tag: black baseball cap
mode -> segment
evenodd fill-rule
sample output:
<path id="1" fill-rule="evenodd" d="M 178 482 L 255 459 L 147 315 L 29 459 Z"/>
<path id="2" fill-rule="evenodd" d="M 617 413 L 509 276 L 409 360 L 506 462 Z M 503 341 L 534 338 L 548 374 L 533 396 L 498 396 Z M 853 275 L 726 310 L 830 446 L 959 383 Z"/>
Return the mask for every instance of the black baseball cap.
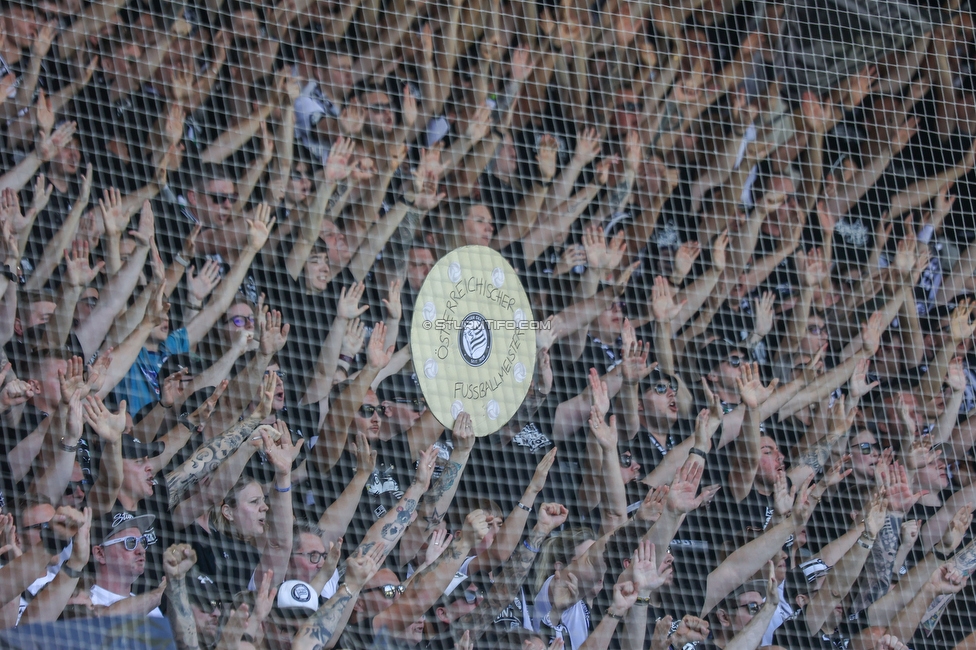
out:
<path id="1" fill-rule="evenodd" d="M 132 460 L 144 458 L 152 458 L 158 456 L 163 452 L 164 444 L 160 442 L 145 443 L 129 435 L 124 434 L 121 438 L 122 446 L 122 458 Z"/>

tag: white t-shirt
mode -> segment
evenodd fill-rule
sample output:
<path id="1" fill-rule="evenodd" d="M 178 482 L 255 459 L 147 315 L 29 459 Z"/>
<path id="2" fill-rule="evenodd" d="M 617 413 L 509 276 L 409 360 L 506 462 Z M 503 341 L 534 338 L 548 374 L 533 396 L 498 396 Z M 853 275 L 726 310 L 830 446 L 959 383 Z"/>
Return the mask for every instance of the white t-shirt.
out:
<path id="1" fill-rule="evenodd" d="M 769 625 L 762 639 L 762 646 L 767 646 L 772 645 L 774 632 L 788 619 L 794 614 L 792 607 L 787 602 L 785 596 L 785 583 L 781 583 L 778 587 L 780 595 L 780 600 Z"/>
<path id="2" fill-rule="evenodd" d="M 590 629 L 590 619 L 589 610 L 584 601 L 580 600 L 563 612 L 558 626 L 554 626 L 548 618 L 552 608 L 548 595 L 549 587 L 554 576 L 550 576 L 545 582 L 535 599 L 533 609 L 532 624 L 535 631 L 539 633 L 543 625 L 553 629 L 556 638 L 562 638 L 566 643 L 566 636 L 570 637 L 566 645 L 573 650 L 578 650 L 583 644 L 588 636 Z"/>
<path id="3" fill-rule="evenodd" d="M 61 566 L 70 558 L 73 546 L 73 539 L 60 554 L 58 564 L 47 567 L 47 573 L 43 576 L 32 583 L 27 589 L 31 596 L 36 596 L 42 588 L 54 580 L 60 570 Z M 19 622 L 29 603 L 25 597 L 21 595 L 16 626 Z"/>
<path id="4" fill-rule="evenodd" d="M 330 599 L 336 593 L 338 589 L 340 576 L 338 570 L 336 570 L 328 582 L 326 583 L 321 592 L 321 597 L 326 600 Z"/>
<path id="5" fill-rule="evenodd" d="M 91 589 L 90 595 L 93 605 L 109 606 L 128 597 L 133 597 L 136 595 L 131 593 L 127 596 L 120 595 L 109 591 L 95 584 Z M 158 607 L 150 611 L 148 616 L 152 617 L 165 618 Z"/>

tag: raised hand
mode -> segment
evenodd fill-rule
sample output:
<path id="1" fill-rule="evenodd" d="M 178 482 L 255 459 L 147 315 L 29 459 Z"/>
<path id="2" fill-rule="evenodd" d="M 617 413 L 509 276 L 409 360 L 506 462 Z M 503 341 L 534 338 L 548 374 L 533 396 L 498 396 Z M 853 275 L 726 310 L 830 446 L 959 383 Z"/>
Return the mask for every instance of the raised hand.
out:
<path id="1" fill-rule="evenodd" d="M 618 440 L 618 436 L 616 426 L 616 416 L 611 416 L 609 426 L 600 414 L 596 406 L 592 406 L 590 412 L 589 425 L 591 433 L 603 449 L 605 454 L 613 452 L 616 448 Z"/>
<path id="2" fill-rule="evenodd" d="M 422 452 L 418 461 L 414 479 L 415 483 L 424 487 L 425 492 L 429 485 L 434 469 L 438 455 L 436 448 L 432 445 Z"/>
<path id="3" fill-rule="evenodd" d="M 553 530 L 564 524 L 568 516 L 568 511 L 566 507 L 561 504 L 555 503 L 543 503 L 539 508 L 535 529 L 547 535 Z"/>
<path id="4" fill-rule="evenodd" d="M 767 335 L 771 330 L 774 323 L 774 312 L 775 294 L 772 292 L 764 292 L 761 297 L 754 301 L 754 321 L 753 332 L 755 336 L 761 339 Z"/>
<path id="5" fill-rule="evenodd" d="M 358 306 L 361 300 L 365 290 L 365 286 L 363 282 L 357 282 L 348 288 L 344 287 L 340 290 L 340 295 L 337 307 L 337 314 L 340 318 L 351 320 L 363 314 L 369 309 L 368 305 Z"/>
<path id="6" fill-rule="evenodd" d="M 882 486 L 875 491 L 863 515 L 864 534 L 874 540 L 887 520 L 888 500 L 886 494 L 886 489 Z"/>
<path id="7" fill-rule="evenodd" d="M 690 643 L 695 644 L 703 642 L 708 638 L 710 632 L 707 620 L 691 615 L 685 615 L 681 620 L 672 636 L 672 645 L 677 648 L 681 648 Z"/>
<path id="8" fill-rule="evenodd" d="M 690 458 L 680 468 L 670 486 L 666 501 L 666 507 L 674 513 L 685 514 L 694 510 L 700 506 L 704 499 L 705 492 L 698 496 L 698 490 L 704 470 L 703 464 Z"/>
<path id="9" fill-rule="evenodd" d="M 475 438 L 470 414 L 462 411 L 455 420 L 452 430 L 452 436 L 454 443 L 454 450 L 467 455 L 474 448 Z"/>
<path id="10" fill-rule="evenodd" d="M 260 251 L 266 242 L 276 221 L 276 217 L 271 216 L 272 214 L 271 207 L 265 203 L 261 203 L 254 211 L 251 218 L 246 220 L 247 226 L 247 246 L 253 252 Z"/>
<path id="11" fill-rule="evenodd" d="M 976 330 L 976 322 L 972 319 L 976 313 L 976 301 L 965 299 L 960 302 L 950 316 L 950 331 L 954 342 L 961 343 L 973 335 L 974 330 Z"/>
<path id="12" fill-rule="evenodd" d="M 117 413 L 112 413 L 97 395 L 89 395 L 83 405 L 85 422 L 96 432 L 103 444 L 119 443 L 126 426 L 126 401 L 122 400 L 119 404 L 119 409 Z"/>
<path id="13" fill-rule="evenodd" d="M 83 399 L 87 396 L 89 391 L 84 378 L 84 365 L 81 357 L 76 356 L 67 361 L 65 371 L 58 370 L 58 378 L 60 386 L 62 403 L 68 404 L 72 396 L 79 391 L 79 399 Z"/>
<path id="14" fill-rule="evenodd" d="M 633 582 L 628 581 L 618 582 L 614 585 L 612 603 L 607 611 L 612 614 L 619 617 L 623 616 L 635 604 L 638 597 L 638 592 Z"/>
<path id="15" fill-rule="evenodd" d="M 588 375 L 591 392 L 591 404 L 596 410 L 601 419 L 605 418 L 610 408 L 609 390 L 605 381 L 601 380 L 597 371 L 595 368 L 591 368 Z"/>
<path id="16" fill-rule="evenodd" d="M 197 304 L 202 306 L 203 302 L 212 292 L 221 281 L 220 268 L 220 264 L 213 260 L 207 260 L 198 274 L 195 273 L 195 266 L 191 266 L 187 273 L 187 277 L 186 281 L 189 294 L 195 300 Z"/>
<path id="17" fill-rule="evenodd" d="M 969 529 L 973 519 L 973 506 L 969 505 L 964 505 L 954 515 L 940 541 L 935 545 L 935 550 L 947 555 L 953 553 L 962 541 Z"/>
<path id="18" fill-rule="evenodd" d="M 641 503 L 635 515 L 635 518 L 646 523 L 652 523 L 657 521 L 663 513 L 666 505 L 666 499 L 670 489 L 668 485 L 650 488 Z"/>
<path id="19" fill-rule="evenodd" d="M 342 181 L 349 177 L 352 172 L 352 168 L 350 164 L 351 158 L 355 150 L 355 143 L 349 138 L 340 136 L 335 141 L 329 152 L 329 156 L 326 162 L 324 178 L 327 183 L 337 183 Z"/>
<path id="20" fill-rule="evenodd" d="M 163 566 L 166 577 L 171 581 L 183 580 L 186 575 L 192 567 L 196 564 L 197 556 L 195 551 L 190 544 L 174 544 L 168 548 L 164 554 L 164 558 Z"/>
<path id="21" fill-rule="evenodd" d="M 84 287 L 94 280 L 106 264 L 102 261 L 98 262 L 93 269 L 90 265 L 89 246 L 87 241 L 74 240 L 71 250 L 64 250 L 65 270 L 65 281 L 72 287 Z"/>
<path id="22" fill-rule="evenodd" d="M 779 382 L 779 379 L 773 379 L 768 386 L 763 386 L 757 363 L 743 363 L 741 367 L 741 376 L 735 380 L 742 401 L 749 409 L 758 409 L 772 395 Z"/>
<path id="23" fill-rule="evenodd" d="M 387 329 L 385 323 L 379 322 L 374 327 L 367 346 L 367 363 L 369 367 L 378 370 L 386 367 L 389 363 L 394 352 L 394 346 L 385 347 L 385 341 Z"/>
<path id="24" fill-rule="evenodd" d="M 298 456 L 306 439 L 299 437 L 298 444 L 293 443 L 291 433 L 286 429 L 281 434 L 277 441 L 273 440 L 268 433 L 262 431 L 262 437 L 264 444 L 264 452 L 277 474 L 286 475 L 290 473 L 294 461 Z"/>
<path id="25" fill-rule="evenodd" d="M 271 355 L 277 353 L 285 346 L 290 329 L 290 325 L 282 323 L 282 313 L 276 310 L 271 310 L 265 316 L 265 322 L 261 332 L 260 341 L 260 352 L 265 355 Z"/>
<path id="26" fill-rule="evenodd" d="M 933 593 L 937 595 L 944 595 L 955 594 L 962 590 L 965 586 L 968 578 L 957 568 L 947 563 L 935 571 L 926 586 Z"/>
<path id="27" fill-rule="evenodd" d="M 602 146 L 601 139 L 596 129 L 592 128 L 587 128 L 577 134 L 576 147 L 574 151 L 574 158 L 577 164 L 581 166 L 585 166 L 594 160 L 600 153 Z"/>
<path id="28" fill-rule="evenodd" d="M 358 593 L 380 568 L 385 556 L 385 544 L 376 544 L 367 550 L 362 547 L 358 548 L 356 553 L 347 559 L 346 566 L 345 583 L 352 593 Z"/>
<path id="29" fill-rule="evenodd" d="M 682 243 L 674 254 L 671 277 L 674 282 L 678 283 L 685 278 L 692 268 L 694 263 L 699 257 L 701 253 L 701 246 L 698 241 Z"/>
<path id="30" fill-rule="evenodd" d="M 103 198 L 98 201 L 99 208 L 102 215 L 106 235 L 116 237 L 120 235 L 128 223 L 128 216 L 125 214 L 122 195 L 118 189 L 112 187 L 103 191 Z"/>
<path id="31" fill-rule="evenodd" d="M 397 321 L 401 319 L 402 315 L 401 294 L 402 284 L 402 280 L 398 278 L 393 280 L 389 283 L 387 297 L 381 300 L 386 312 L 386 319 L 393 321 Z"/>
<path id="32" fill-rule="evenodd" d="M 662 276 L 658 276 L 654 278 L 652 290 L 651 311 L 653 317 L 656 322 L 663 323 L 669 322 L 678 316 L 688 300 L 684 300 L 679 304 L 675 302 L 671 286 L 667 279 Z"/>
<path id="33" fill-rule="evenodd" d="M 346 328 L 341 345 L 340 356 L 355 357 L 362 349 L 365 342 L 365 326 L 358 317 L 347 323 Z"/>
<path id="34" fill-rule="evenodd" d="M 446 529 L 442 528 L 438 528 L 433 530 L 427 543 L 427 547 L 424 558 L 424 563 L 429 566 L 443 553 L 453 540 L 453 535 L 448 533 Z"/>
<path id="35" fill-rule="evenodd" d="M 726 253 L 729 242 L 729 238 L 728 229 L 725 229 L 717 236 L 712 245 L 712 266 L 713 270 L 720 272 L 725 270 L 727 258 Z"/>
<path id="36" fill-rule="evenodd" d="M 377 456 L 377 452 L 371 450 L 368 439 L 363 433 L 357 433 L 355 443 L 355 451 L 357 463 L 356 466 L 356 472 L 362 476 L 368 476 L 374 471 Z"/>
<path id="37" fill-rule="evenodd" d="M 559 147 L 556 138 L 552 135 L 547 133 L 541 137 L 538 145 L 536 157 L 537 164 L 540 176 L 544 182 L 550 181 L 555 175 L 557 168 L 557 155 Z"/>
<path id="38" fill-rule="evenodd" d="M 489 525 L 494 519 L 482 510 L 477 509 L 468 513 L 463 523 L 461 535 L 471 549 L 478 545 L 487 535 L 489 531 Z"/>
<path id="39" fill-rule="evenodd" d="M 658 566 L 654 544 L 647 540 L 639 544 L 631 559 L 630 574 L 635 587 L 641 597 L 646 597 L 665 584 L 673 573 L 672 556 L 667 555 Z"/>

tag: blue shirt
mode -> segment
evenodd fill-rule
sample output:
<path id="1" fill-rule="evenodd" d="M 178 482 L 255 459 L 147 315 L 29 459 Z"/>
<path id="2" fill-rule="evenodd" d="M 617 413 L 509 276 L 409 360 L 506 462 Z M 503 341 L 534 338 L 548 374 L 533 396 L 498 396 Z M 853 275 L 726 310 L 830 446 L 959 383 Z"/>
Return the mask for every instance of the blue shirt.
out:
<path id="1" fill-rule="evenodd" d="M 172 354 L 188 353 L 189 349 L 189 342 L 186 329 L 182 328 L 170 333 L 155 352 L 143 348 L 139 353 L 134 363 L 115 391 L 118 400 L 127 399 L 127 411 L 134 415 L 147 404 L 156 402 L 159 398 L 159 387 L 158 374 L 165 360 Z"/>

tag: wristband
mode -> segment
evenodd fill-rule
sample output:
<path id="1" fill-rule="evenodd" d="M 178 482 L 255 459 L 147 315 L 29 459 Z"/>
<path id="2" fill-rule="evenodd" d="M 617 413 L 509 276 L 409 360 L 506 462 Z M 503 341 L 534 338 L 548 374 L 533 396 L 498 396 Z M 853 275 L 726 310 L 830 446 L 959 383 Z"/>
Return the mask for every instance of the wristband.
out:
<path id="1" fill-rule="evenodd" d="M 190 265 L 190 261 L 183 257 L 179 254 L 175 254 L 173 259 L 176 263 L 185 268 L 188 268 Z"/>
<path id="2" fill-rule="evenodd" d="M 534 553 L 538 554 L 541 550 L 540 548 L 534 547 L 529 544 L 527 540 L 523 540 L 523 545 L 529 550 Z"/>
<path id="3" fill-rule="evenodd" d="M 517 507 L 525 511 L 530 513 L 532 511 L 532 507 L 524 505 L 523 503 L 519 502 L 518 501 L 517 506 Z"/>
<path id="4" fill-rule="evenodd" d="M 70 578 L 75 579 L 80 578 L 83 572 L 84 571 L 75 569 L 64 563 L 61 568 L 61 572 L 62 572 Z"/>
<path id="5" fill-rule="evenodd" d="M 873 548 L 874 543 L 874 539 L 865 539 L 863 534 L 857 539 L 857 544 L 862 547 L 869 550 Z"/>
<path id="6" fill-rule="evenodd" d="M 619 615 L 615 614 L 611 611 L 609 606 L 605 612 L 605 615 L 612 619 L 617 620 L 622 620 L 623 616 L 624 615 Z"/>
<path id="7" fill-rule="evenodd" d="M 72 446 L 65 443 L 64 437 L 61 437 L 59 444 L 59 448 L 63 451 L 71 453 L 77 452 L 79 445 L 80 444 L 76 444 Z"/>
<path id="8" fill-rule="evenodd" d="M 355 598 L 354 594 L 351 591 L 348 587 L 346 583 L 341 583 L 340 587 L 345 590 L 346 594 L 351 598 Z"/>
<path id="9" fill-rule="evenodd" d="M 947 554 L 938 550 L 934 545 L 932 551 L 933 555 L 941 562 L 945 562 L 949 560 L 950 556 Z"/>
<path id="10" fill-rule="evenodd" d="M 19 283 L 19 276 L 11 269 L 9 265 L 4 265 L 0 273 L 10 281 L 10 282 Z"/>
<path id="11" fill-rule="evenodd" d="M 702 450 L 694 447 L 690 449 L 688 453 L 691 454 L 697 455 L 706 460 L 707 456 L 707 454 Z"/>
<path id="12" fill-rule="evenodd" d="M 354 359 L 348 355 L 340 354 L 338 358 L 339 358 L 340 361 L 343 361 L 351 365 L 354 361 Z"/>
<path id="13" fill-rule="evenodd" d="M 290 492 L 291 488 L 291 484 L 286 488 L 279 488 L 278 486 L 274 486 L 275 491 L 279 493 L 286 493 Z"/>
<path id="14" fill-rule="evenodd" d="M 639 606 L 649 606 L 650 604 L 650 597 L 637 597 L 635 604 Z"/>

